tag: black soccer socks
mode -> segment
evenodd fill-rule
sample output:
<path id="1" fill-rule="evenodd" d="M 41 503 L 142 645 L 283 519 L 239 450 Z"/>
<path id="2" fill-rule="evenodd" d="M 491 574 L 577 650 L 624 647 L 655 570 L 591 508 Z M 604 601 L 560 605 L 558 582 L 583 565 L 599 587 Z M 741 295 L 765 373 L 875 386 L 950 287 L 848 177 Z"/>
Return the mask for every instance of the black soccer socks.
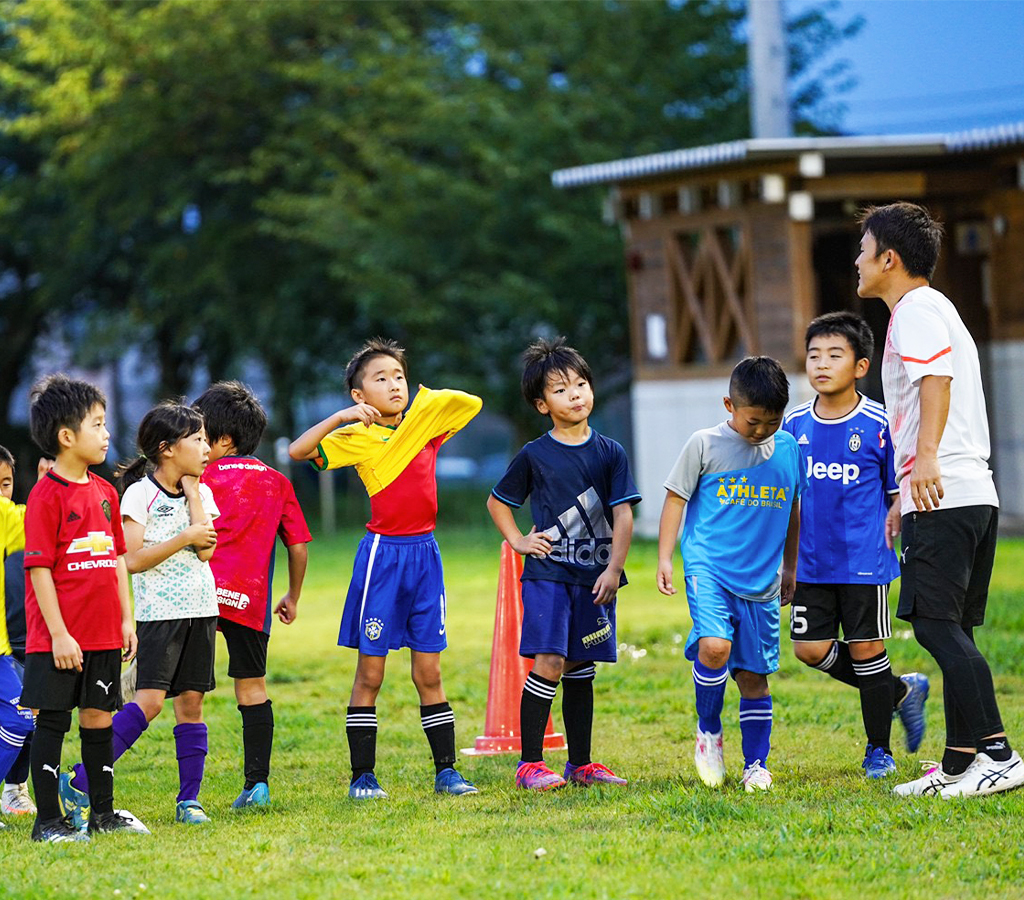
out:
<path id="1" fill-rule="evenodd" d="M 274 732 L 274 719 L 271 700 L 267 699 L 264 703 L 238 707 L 243 722 L 243 733 L 245 790 L 251 790 L 257 783 L 265 783 L 269 780 L 270 763 Z"/>
<path id="2" fill-rule="evenodd" d="M 113 730 L 111 726 L 93 729 L 80 728 L 82 760 L 89 782 L 90 816 L 113 813 Z"/>
<path id="3" fill-rule="evenodd" d="M 594 700 L 593 687 L 596 670 L 594 663 L 587 663 L 562 675 L 562 712 L 568 747 L 568 762 L 577 767 L 589 764 L 591 760 L 591 752 Z"/>
<path id="4" fill-rule="evenodd" d="M 543 760 L 543 745 L 544 733 L 557 686 L 557 682 L 546 679 L 531 671 L 525 681 L 521 700 L 520 715 L 520 724 L 522 739 L 522 762 L 539 762 Z"/>
<path id="5" fill-rule="evenodd" d="M 437 774 L 447 768 L 454 768 L 456 759 L 455 746 L 455 720 L 454 713 L 447 701 L 442 703 L 420 706 L 421 723 L 431 749 Z"/>
<path id="6" fill-rule="evenodd" d="M 353 782 L 361 776 L 374 771 L 377 728 L 376 706 L 356 707 L 350 705 L 347 709 L 346 732 L 350 750 Z"/>
<path id="7" fill-rule="evenodd" d="M 71 712 L 43 710 L 38 714 L 30 759 L 30 766 L 37 809 L 37 822 L 47 822 L 62 817 L 59 801 L 59 781 L 62 747 L 65 734 L 71 729 Z"/>
<path id="8" fill-rule="evenodd" d="M 890 740 L 891 734 L 892 713 L 894 706 L 894 689 L 892 672 L 887 653 L 883 650 L 880 654 L 865 660 L 853 660 L 852 666 L 858 678 L 863 722 L 868 744 L 883 748 L 886 754 L 891 754 Z"/>

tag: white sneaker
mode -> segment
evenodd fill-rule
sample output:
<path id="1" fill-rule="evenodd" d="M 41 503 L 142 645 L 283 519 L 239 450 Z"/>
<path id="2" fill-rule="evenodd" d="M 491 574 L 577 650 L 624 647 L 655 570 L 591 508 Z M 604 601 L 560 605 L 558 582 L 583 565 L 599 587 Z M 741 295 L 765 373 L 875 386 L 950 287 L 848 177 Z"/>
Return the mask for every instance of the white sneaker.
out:
<path id="1" fill-rule="evenodd" d="M 726 772 L 724 760 L 723 732 L 714 733 L 702 731 L 698 725 L 696 733 L 694 760 L 698 775 L 703 783 L 711 787 L 717 787 L 722 785 Z"/>
<path id="2" fill-rule="evenodd" d="M 923 796 L 936 794 L 945 788 L 957 784 L 963 777 L 965 773 L 958 775 L 948 775 L 942 769 L 940 764 L 934 761 L 922 761 L 922 768 L 926 773 L 917 779 L 903 784 L 896 785 L 893 789 L 893 793 L 900 796 Z"/>
<path id="3" fill-rule="evenodd" d="M 755 760 L 755 762 L 745 768 L 742 779 L 742 783 L 746 792 L 752 793 L 758 790 L 765 791 L 769 790 L 772 786 L 773 780 L 771 773 L 763 766 L 760 760 Z"/>
<path id="4" fill-rule="evenodd" d="M 1024 761 L 1015 750 L 1007 761 L 1000 762 L 994 761 L 986 753 L 979 753 L 958 782 L 941 790 L 939 795 L 945 799 L 956 797 L 981 796 L 1010 790 L 1024 784 Z"/>
<path id="5" fill-rule="evenodd" d="M 31 799 L 26 782 L 17 784 L 5 784 L 0 801 L 0 812 L 7 815 L 15 815 L 36 814 L 37 810 Z"/>

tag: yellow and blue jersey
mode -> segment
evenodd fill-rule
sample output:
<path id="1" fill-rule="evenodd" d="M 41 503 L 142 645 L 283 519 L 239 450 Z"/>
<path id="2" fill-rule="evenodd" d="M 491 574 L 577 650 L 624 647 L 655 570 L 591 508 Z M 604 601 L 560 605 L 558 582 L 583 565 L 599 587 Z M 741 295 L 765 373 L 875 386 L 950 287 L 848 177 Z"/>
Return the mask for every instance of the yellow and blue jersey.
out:
<path id="1" fill-rule="evenodd" d="M 4 561 L 10 554 L 25 549 L 25 531 L 24 522 L 26 506 L 20 504 L 16 504 L 4 497 L 0 497 L 0 539 L 3 543 L 3 555 Z M 6 605 L 2 616 L 0 614 L 0 656 L 11 655 L 11 649 L 7 629 Z M 6 586 L 3 566 L 0 566 L 0 597 L 6 597 Z"/>

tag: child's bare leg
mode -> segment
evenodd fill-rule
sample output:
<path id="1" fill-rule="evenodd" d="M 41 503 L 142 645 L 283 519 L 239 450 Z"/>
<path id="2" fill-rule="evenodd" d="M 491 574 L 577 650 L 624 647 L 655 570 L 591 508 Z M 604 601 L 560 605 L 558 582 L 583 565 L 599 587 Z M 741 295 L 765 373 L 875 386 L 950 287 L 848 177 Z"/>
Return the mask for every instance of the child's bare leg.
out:
<path id="1" fill-rule="evenodd" d="M 163 707 L 166 697 L 167 691 L 158 689 L 146 688 L 137 691 L 133 700 L 133 703 L 140 708 L 146 718 L 147 722 L 153 721 L 160 713 Z"/>
<path id="2" fill-rule="evenodd" d="M 442 683 L 439 652 L 423 652 L 412 650 L 411 655 L 411 677 L 419 695 L 420 703 L 421 723 L 430 746 L 435 766 L 435 775 L 447 769 L 454 769 L 456 761 L 455 734 L 455 719 L 453 710 L 447 702 Z"/>
<path id="3" fill-rule="evenodd" d="M 177 801 L 196 801 L 202 784 L 206 757 L 208 752 L 208 733 L 207 726 L 202 720 L 203 693 L 196 691 L 185 691 L 173 699 L 173 704 L 177 724 L 174 733 L 179 772 L 179 790 Z"/>
<path id="4" fill-rule="evenodd" d="M 350 750 L 353 782 L 365 774 L 373 773 L 375 762 L 377 723 L 375 702 L 384 679 L 386 656 L 372 656 L 359 652 L 354 682 L 346 719 L 346 732 Z"/>

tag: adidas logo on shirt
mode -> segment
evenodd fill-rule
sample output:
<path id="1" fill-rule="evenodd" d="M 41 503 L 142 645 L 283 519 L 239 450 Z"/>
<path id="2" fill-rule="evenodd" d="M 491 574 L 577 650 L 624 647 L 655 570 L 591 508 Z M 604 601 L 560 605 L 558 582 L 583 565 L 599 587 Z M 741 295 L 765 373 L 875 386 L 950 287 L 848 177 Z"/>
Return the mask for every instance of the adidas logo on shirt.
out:
<path id="1" fill-rule="evenodd" d="M 807 445 L 810 443 L 808 438 L 806 434 L 801 434 L 798 439 L 797 443 L 801 445 Z"/>
<path id="2" fill-rule="evenodd" d="M 601 501 L 595 489 L 591 487 L 576 498 L 577 502 L 558 517 L 558 524 L 549 528 L 544 532 L 552 541 L 552 547 L 548 558 L 555 561 L 590 567 L 608 565 L 611 557 L 611 541 L 613 532 L 606 519 Z"/>
<path id="3" fill-rule="evenodd" d="M 81 516 L 79 516 L 76 512 L 72 511 L 65 522 L 70 523 L 81 520 Z"/>

